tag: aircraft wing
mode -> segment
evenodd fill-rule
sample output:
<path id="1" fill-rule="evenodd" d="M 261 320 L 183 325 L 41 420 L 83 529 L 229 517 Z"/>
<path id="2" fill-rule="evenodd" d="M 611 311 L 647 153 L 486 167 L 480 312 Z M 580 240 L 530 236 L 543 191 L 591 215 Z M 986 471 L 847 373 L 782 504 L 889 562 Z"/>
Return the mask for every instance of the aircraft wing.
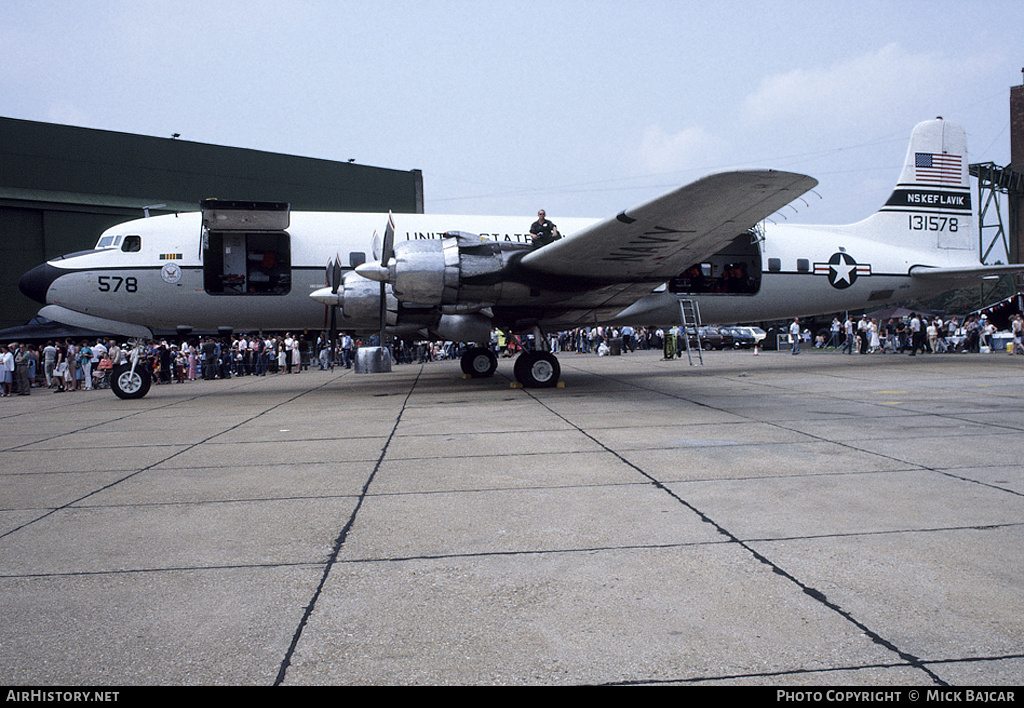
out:
<path id="1" fill-rule="evenodd" d="M 1007 265 L 981 265 L 977 266 L 945 268 L 939 267 L 915 266 L 911 268 L 910 273 L 912 277 L 924 280 L 949 280 L 972 279 L 1024 273 L 1024 264 L 1011 264 Z"/>
<path id="2" fill-rule="evenodd" d="M 648 283 L 677 276 L 686 267 L 707 257 L 759 222 L 815 186 L 818 181 L 806 175 L 768 170 L 757 170 L 714 174 L 547 245 L 525 256 L 520 263 L 525 269 L 544 275 L 567 277 L 606 283 Z"/>

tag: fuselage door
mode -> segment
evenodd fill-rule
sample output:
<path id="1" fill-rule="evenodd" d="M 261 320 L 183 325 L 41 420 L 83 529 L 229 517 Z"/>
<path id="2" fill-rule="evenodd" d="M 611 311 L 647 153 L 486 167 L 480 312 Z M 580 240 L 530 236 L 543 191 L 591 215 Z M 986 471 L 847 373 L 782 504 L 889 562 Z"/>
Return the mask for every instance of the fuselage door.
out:
<path id="1" fill-rule="evenodd" d="M 678 294 L 708 294 L 753 295 L 760 291 L 761 277 L 761 238 L 757 230 L 751 230 L 738 236 L 727 246 L 701 262 L 692 264 L 677 277 L 669 281 L 668 287 L 669 291 Z"/>
<path id="2" fill-rule="evenodd" d="M 290 237 L 287 231 L 290 224 L 289 204 L 285 203 L 205 200 L 202 209 L 202 245 L 204 272 L 204 286 L 207 293 L 215 295 L 284 295 L 290 292 L 292 279 Z"/>

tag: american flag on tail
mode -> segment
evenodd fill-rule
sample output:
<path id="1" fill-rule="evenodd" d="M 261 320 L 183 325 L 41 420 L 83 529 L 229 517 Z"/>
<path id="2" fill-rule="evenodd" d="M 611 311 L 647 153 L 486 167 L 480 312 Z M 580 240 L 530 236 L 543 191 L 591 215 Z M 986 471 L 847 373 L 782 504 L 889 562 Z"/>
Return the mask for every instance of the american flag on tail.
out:
<path id="1" fill-rule="evenodd" d="M 918 152 L 915 156 L 915 173 L 918 181 L 942 184 L 961 184 L 962 156 L 957 155 L 926 153 Z"/>

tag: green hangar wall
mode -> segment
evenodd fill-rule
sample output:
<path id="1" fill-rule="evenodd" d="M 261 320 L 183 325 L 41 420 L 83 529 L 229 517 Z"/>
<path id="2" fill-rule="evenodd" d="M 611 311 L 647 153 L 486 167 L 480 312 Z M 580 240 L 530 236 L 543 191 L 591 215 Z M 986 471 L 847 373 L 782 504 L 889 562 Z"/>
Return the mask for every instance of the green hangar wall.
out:
<path id="1" fill-rule="evenodd" d="M 404 171 L 251 150 L 0 117 L 0 329 L 25 324 L 41 307 L 21 294 L 17 286 L 21 274 L 55 256 L 92 248 L 101 232 L 113 225 L 144 216 L 148 207 L 150 215 L 198 210 L 203 199 L 289 202 L 292 210 L 423 213 L 422 173 L 418 170 Z"/>

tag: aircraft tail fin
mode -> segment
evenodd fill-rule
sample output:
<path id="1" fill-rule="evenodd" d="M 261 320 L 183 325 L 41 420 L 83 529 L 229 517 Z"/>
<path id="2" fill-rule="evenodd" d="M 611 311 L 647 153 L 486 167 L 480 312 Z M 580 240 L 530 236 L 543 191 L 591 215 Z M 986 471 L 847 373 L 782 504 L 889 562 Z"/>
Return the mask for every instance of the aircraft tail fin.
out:
<path id="1" fill-rule="evenodd" d="M 965 131 L 960 125 L 939 118 L 919 123 L 913 130 L 902 173 L 890 198 L 877 213 L 857 225 L 859 233 L 865 237 L 895 245 L 903 245 L 920 250 L 959 251 L 977 250 L 977 242 L 971 199 L 969 170 Z"/>

